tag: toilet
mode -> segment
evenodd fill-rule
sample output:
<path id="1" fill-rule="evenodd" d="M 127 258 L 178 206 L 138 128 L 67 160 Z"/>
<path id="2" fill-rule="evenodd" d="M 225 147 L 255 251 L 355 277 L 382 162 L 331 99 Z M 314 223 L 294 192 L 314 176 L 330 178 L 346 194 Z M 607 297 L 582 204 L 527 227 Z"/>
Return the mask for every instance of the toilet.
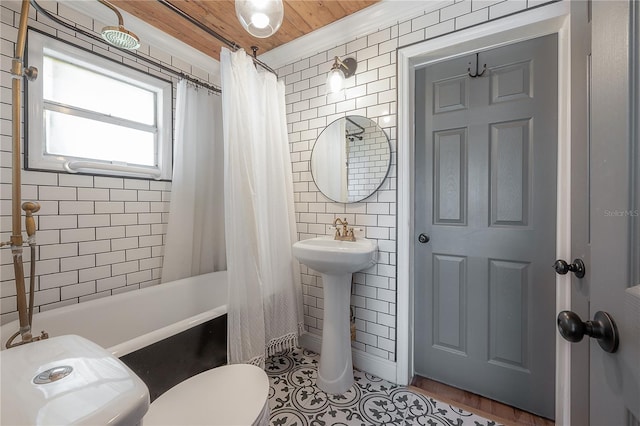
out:
<path id="1" fill-rule="evenodd" d="M 98 345 L 80 336 L 64 335 L 0 351 L 0 387 L 4 390 L 0 394 L 0 425 L 106 425 L 110 426 L 157 425 L 267 426 L 269 422 L 269 381 L 265 372 L 256 366 L 245 364 L 238 364 L 219 367 L 206 371 L 176 385 L 149 405 L 149 392 L 144 382 L 120 360 Z"/>
<path id="2" fill-rule="evenodd" d="M 196 375 L 178 384 L 163 394 L 151 404 L 142 422 L 143 426 L 176 425 L 260 426 L 269 424 L 269 409 L 268 405 L 269 383 L 266 373 L 256 366 L 245 364 L 235 364 L 215 368 Z"/>
<path id="3" fill-rule="evenodd" d="M 0 397 L 0 425 L 93 425 L 126 426 L 139 425 L 149 406 L 149 393 L 145 383 L 123 363 L 97 344 L 77 335 L 62 335 L 0 351 L 0 386 L 2 390 Z"/>

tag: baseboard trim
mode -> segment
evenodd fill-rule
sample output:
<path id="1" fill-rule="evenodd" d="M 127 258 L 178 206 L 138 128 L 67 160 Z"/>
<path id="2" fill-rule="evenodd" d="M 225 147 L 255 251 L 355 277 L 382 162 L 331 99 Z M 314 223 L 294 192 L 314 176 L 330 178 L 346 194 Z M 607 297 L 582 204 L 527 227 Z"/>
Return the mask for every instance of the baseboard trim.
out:
<path id="1" fill-rule="evenodd" d="M 367 353 L 361 350 L 352 348 L 353 363 L 354 367 L 371 374 L 396 384 L 396 363 L 392 361 L 386 360 Z M 317 353 L 321 353 L 321 337 L 310 333 L 305 333 L 300 336 L 299 341 L 300 346 Z"/>

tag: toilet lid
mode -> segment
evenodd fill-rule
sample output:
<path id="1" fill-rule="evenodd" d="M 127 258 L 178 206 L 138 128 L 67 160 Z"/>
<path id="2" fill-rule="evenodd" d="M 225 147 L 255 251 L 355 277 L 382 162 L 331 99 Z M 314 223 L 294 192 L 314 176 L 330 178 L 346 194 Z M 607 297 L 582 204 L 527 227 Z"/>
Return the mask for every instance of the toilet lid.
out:
<path id="1" fill-rule="evenodd" d="M 268 377 L 264 371 L 256 366 L 245 364 L 236 364 L 215 368 L 194 376 L 170 389 L 153 402 L 143 420 L 144 426 L 155 425 L 218 425 L 222 426 L 241 425 L 252 425 L 256 420 L 263 410 L 268 399 L 269 387 Z"/>

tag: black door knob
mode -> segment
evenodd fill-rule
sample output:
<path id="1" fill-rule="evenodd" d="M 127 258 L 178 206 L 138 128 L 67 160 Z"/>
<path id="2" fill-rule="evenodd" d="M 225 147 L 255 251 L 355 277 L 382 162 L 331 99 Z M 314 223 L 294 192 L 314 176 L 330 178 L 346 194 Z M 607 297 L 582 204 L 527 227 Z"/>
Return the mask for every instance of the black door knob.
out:
<path id="1" fill-rule="evenodd" d="M 573 272 L 577 278 L 583 278 L 586 272 L 586 268 L 584 262 L 578 258 L 574 259 L 573 263 L 569 264 L 565 261 L 561 259 L 555 261 L 553 265 L 556 272 L 561 275 L 565 275 L 569 272 Z"/>
<path id="2" fill-rule="evenodd" d="M 423 233 L 421 233 L 418 237 L 418 241 L 421 243 L 427 243 L 430 241 L 430 237 L 427 235 Z"/>
<path id="3" fill-rule="evenodd" d="M 595 313 L 593 321 L 582 322 L 579 316 L 575 313 L 571 311 L 561 311 L 557 318 L 557 326 L 562 337 L 569 342 L 578 342 L 582 340 L 585 335 L 597 339 L 599 344 L 604 351 L 611 353 L 616 352 L 619 344 L 619 336 L 616 324 L 613 319 L 607 312 L 599 311 Z"/>

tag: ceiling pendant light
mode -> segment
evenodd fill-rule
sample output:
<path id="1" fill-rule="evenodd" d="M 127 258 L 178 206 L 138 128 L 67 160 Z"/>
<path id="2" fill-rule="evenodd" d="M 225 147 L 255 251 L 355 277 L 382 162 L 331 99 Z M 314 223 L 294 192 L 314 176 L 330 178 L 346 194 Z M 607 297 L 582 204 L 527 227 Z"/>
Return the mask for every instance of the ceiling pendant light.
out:
<path id="1" fill-rule="evenodd" d="M 336 56 L 332 67 L 327 76 L 326 89 L 326 93 L 338 93 L 343 89 L 345 80 L 354 75 L 357 67 L 357 63 L 355 59 L 351 58 L 346 58 L 342 61 Z"/>
<path id="2" fill-rule="evenodd" d="M 282 23 L 284 15 L 284 9 L 282 0 L 235 0 L 235 8 L 237 17 L 244 28 L 248 32 L 253 36 L 260 38 L 267 38 L 274 34 L 280 27 Z"/>

